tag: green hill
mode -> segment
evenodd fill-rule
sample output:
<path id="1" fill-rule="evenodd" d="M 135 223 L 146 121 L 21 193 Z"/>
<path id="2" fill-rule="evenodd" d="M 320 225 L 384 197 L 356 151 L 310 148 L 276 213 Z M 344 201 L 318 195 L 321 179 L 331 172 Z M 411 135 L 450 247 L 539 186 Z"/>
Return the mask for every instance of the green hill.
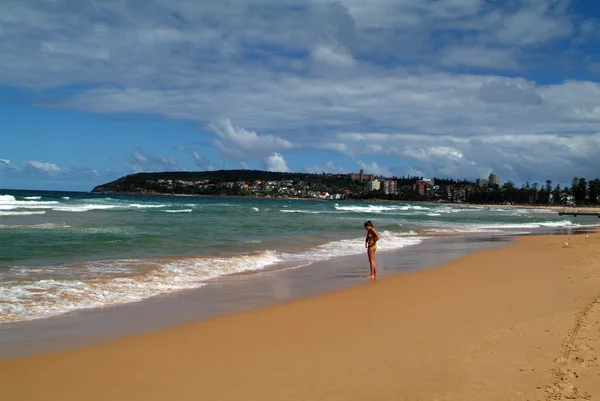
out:
<path id="1" fill-rule="evenodd" d="M 265 187 L 265 182 L 278 182 L 280 187 L 284 181 L 288 186 L 299 190 L 304 189 L 310 189 L 316 191 L 328 191 L 341 192 L 347 189 L 351 191 L 361 191 L 364 186 L 352 181 L 347 174 L 326 174 L 286 173 L 255 170 L 218 170 L 216 171 L 139 173 L 125 176 L 114 181 L 95 187 L 91 192 L 100 193 L 157 193 L 180 194 L 231 195 L 248 195 L 247 190 L 243 183 L 253 186 L 258 181 L 264 182 L 259 184 L 261 192 L 270 190 Z"/>

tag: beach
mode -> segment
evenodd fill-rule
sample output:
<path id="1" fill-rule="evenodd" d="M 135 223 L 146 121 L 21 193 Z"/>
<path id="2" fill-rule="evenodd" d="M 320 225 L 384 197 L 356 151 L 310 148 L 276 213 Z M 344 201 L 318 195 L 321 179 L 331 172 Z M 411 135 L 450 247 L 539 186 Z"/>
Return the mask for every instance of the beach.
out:
<path id="1" fill-rule="evenodd" d="M 12 400 L 358 400 L 515 400 L 598 399 L 600 395 L 600 364 L 597 357 L 600 344 L 600 235 L 592 233 L 576 235 L 521 236 L 508 246 L 476 252 L 436 268 L 395 275 L 326 294 L 199 321 L 152 333 L 131 336 L 110 342 L 23 358 L 0 360 L 0 386 L 4 398 Z"/>

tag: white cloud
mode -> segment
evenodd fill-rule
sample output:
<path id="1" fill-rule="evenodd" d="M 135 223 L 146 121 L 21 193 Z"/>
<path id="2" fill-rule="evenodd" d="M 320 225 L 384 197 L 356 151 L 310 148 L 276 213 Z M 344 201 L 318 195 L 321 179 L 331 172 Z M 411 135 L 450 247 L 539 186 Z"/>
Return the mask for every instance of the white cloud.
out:
<path id="1" fill-rule="evenodd" d="M 307 173 L 331 173 L 333 174 L 338 173 L 340 174 L 347 173 L 347 170 L 342 166 L 337 166 L 331 161 L 327 161 L 324 166 L 319 166 L 315 165 L 303 168 Z"/>
<path id="2" fill-rule="evenodd" d="M 239 127 L 233 126 L 232 122 L 228 119 L 223 119 L 219 123 L 210 125 L 211 130 L 216 134 L 219 140 L 214 141 L 215 146 L 227 157 L 240 161 L 244 161 L 261 157 L 279 150 L 290 149 L 293 147 L 292 143 L 284 139 L 269 134 L 263 135 L 259 135 L 255 132 Z"/>
<path id="3" fill-rule="evenodd" d="M 0 159 L 0 174 L 4 175 L 8 175 L 13 174 L 20 171 L 19 167 L 11 163 L 11 161 L 7 159 Z"/>
<path id="4" fill-rule="evenodd" d="M 259 135 L 252 131 L 233 126 L 227 118 L 209 127 L 218 137 L 217 145 L 223 153 L 238 160 L 245 160 L 248 154 L 253 157 L 263 157 L 273 152 L 292 148 L 291 139 L 318 147 L 326 142 L 329 147 L 343 148 L 344 144 L 331 145 L 327 134 L 331 132 L 374 131 L 387 132 L 399 130 L 431 134 L 476 133 L 480 135 L 512 133 L 539 133 L 551 131 L 593 130 L 598 127 L 586 118 L 574 118 L 574 110 L 590 109 L 600 103 L 600 86 L 590 81 L 571 81 L 550 85 L 543 85 L 520 78 L 506 78 L 490 75 L 462 75 L 442 73 L 410 74 L 400 70 L 385 71 L 372 71 L 337 77 L 326 80 L 308 77 L 270 79 L 257 70 L 251 79 L 261 91 L 257 92 L 247 90 L 248 78 L 215 76 L 213 80 L 227 86 L 228 90 L 210 94 L 200 88 L 187 90 L 185 96 L 177 91 L 97 90 L 78 95 L 63 103 L 64 106 L 111 113 L 120 112 L 158 113 L 170 118 L 182 118 L 203 122 L 205 117 L 197 111 L 204 110 L 206 116 L 233 114 L 241 126 L 253 126 L 260 130 L 277 131 L 278 135 Z M 536 108 L 523 107 L 524 99 Z M 488 83 L 497 81 L 503 84 L 490 87 Z M 307 125 L 318 128 L 307 130 Z M 541 107 L 535 103 L 542 99 Z M 492 104 L 494 98 L 500 105 Z"/>
<path id="5" fill-rule="evenodd" d="M 196 165 L 206 171 L 211 171 L 215 170 L 215 167 L 207 160 L 201 156 L 200 155 L 197 151 L 192 151 L 191 154 Z"/>
<path id="6" fill-rule="evenodd" d="M 517 62 L 515 50 L 511 49 L 487 48 L 483 46 L 453 46 L 442 49 L 440 55 L 442 64 L 448 66 L 468 66 L 481 67 L 498 70 L 515 69 L 520 65 Z"/>
<path id="7" fill-rule="evenodd" d="M 324 64 L 333 67 L 349 67 L 353 66 L 355 61 L 345 48 L 338 44 L 324 43 L 318 42 L 313 48 L 311 54 L 313 59 L 318 63 Z"/>
<path id="8" fill-rule="evenodd" d="M 119 161 L 131 172 L 142 172 L 165 171 L 185 171 L 186 169 L 180 166 L 177 160 L 172 155 L 158 156 L 146 153 L 140 149 L 133 151 L 130 157 L 125 158 Z"/>
<path id="9" fill-rule="evenodd" d="M 133 153 L 133 157 L 137 162 L 142 163 L 146 163 L 148 160 L 146 156 L 146 155 L 139 151 L 134 151 Z"/>
<path id="10" fill-rule="evenodd" d="M 540 0 L 533 2 L 527 2 L 524 7 L 520 8 L 513 13 L 503 15 L 501 22 L 497 24 L 496 38 L 500 43 L 505 44 L 531 45 L 569 36 L 573 30 L 573 23 L 567 13 L 566 6 L 568 2 L 557 2 L 550 0 Z"/>
<path id="11" fill-rule="evenodd" d="M 509 179 L 517 182 L 552 179 L 558 182 L 570 182 L 572 176 L 597 177 L 597 152 L 600 147 L 600 132 L 593 134 L 572 134 L 568 135 L 542 134 L 502 135 L 481 137 L 477 136 L 467 137 L 462 136 L 391 134 L 383 136 L 379 134 L 368 134 L 364 135 L 369 142 L 385 144 L 379 155 L 386 157 L 396 157 L 414 165 L 404 170 L 398 170 L 396 174 L 405 174 L 411 170 L 419 171 L 426 176 L 465 178 L 471 179 L 488 175 L 490 171 L 498 172 L 505 180 Z M 376 163 L 369 165 L 359 161 L 359 165 L 367 171 L 379 171 Z M 354 146 L 361 147 L 360 142 Z"/>
<path id="12" fill-rule="evenodd" d="M 111 181 L 123 175 L 114 171 L 101 170 L 102 171 L 84 166 L 61 166 L 55 163 L 30 160 L 15 164 L 6 159 L 0 159 L 0 174 L 3 178 L 3 182 L 7 185 L 17 186 L 24 189 L 31 188 L 45 188 L 59 190 L 88 190 L 95 185 Z"/>
<path id="13" fill-rule="evenodd" d="M 373 174 L 379 176 L 389 177 L 393 176 L 393 173 L 388 169 L 389 168 L 384 166 L 380 166 L 375 162 L 370 163 L 372 164 L 368 164 L 362 161 L 358 161 L 357 163 L 361 169 L 363 169 L 365 173 L 369 174 Z"/>
<path id="14" fill-rule="evenodd" d="M 282 155 L 278 153 L 275 153 L 265 159 L 265 167 L 267 171 L 280 172 L 288 172 L 290 171 L 285 160 Z"/>
<path id="15" fill-rule="evenodd" d="M 147 0 L 142 6 L 132 1 L 107 1 L 100 8 L 86 3 L 73 10 L 61 2 L 49 2 L 42 7 L 37 0 L 4 1 L 1 21 L 4 40 L 0 44 L 0 52 L 5 56 L 0 67 L 0 82 L 19 87 L 50 87 L 85 83 L 130 88 L 190 88 L 202 82 L 210 84 L 213 73 L 239 71 L 255 66 L 265 69 L 303 71 L 307 64 L 298 54 L 312 54 L 316 59 L 337 65 L 351 64 L 354 58 L 376 62 L 380 59 L 402 65 L 415 63 L 429 68 L 441 65 L 467 65 L 471 60 L 478 66 L 498 68 L 491 60 L 499 60 L 508 67 L 517 64 L 531 68 L 532 60 L 538 59 L 539 67 L 552 58 L 545 49 L 531 46 L 563 39 L 577 27 L 584 41 L 594 37 L 596 20 L 569 12 L 570 1 L 541 0 L 534 2 L 519 1 L 495 4 L 481 0 L 459 1 L 383 0 L 366 2 L 362 0 L 324 1 L 292 0 L 285 2 L 270 2 L 266 14 L 264 2 L 258 0 L 205 2 Z M 67 24 L 62 17 L 67 11 L 71 17 Z M 440 54 L 449 56 L 440 60 Z"/>
<path id="16" fill-rule="evenodd" d="M 514 80 L 511 82 L 488 82 L 483 84 L 479 90 L 479 98 L 483 101 L 489 103 L 506 103 L 516 105 L 520 104 L 525 105 L 529 104 L 538 105 L 542 103 L 542 98 L 535 90 L 531 83 L 524 83 L 524 85 L 520 85 Z"/>
<path id="17" fill-rule="evenodd" d="M 600 160 L 570 150 L 574 143 L 598 153 L 600 86 L 585 75 L 584 67 L 593 73 L 597 61 L 585 48 L 597 42 L 598 20 L 576 13 L 577 2 L 552 0 L 496 2 L 481 0 L 339 0 L 292 0 L 284 2 L 260 0 L 208 2 L 147 0 L 142 6 L 132 1 L 105 1 L 101 8 L 82 1 L 75 9 L 62 2 L 47 2 L 42 6 L 37 0 L 5 1 L 0 15 L 1 41 L 0 85 L 31 89 L 44 93 L 42 105 L 101 113 L 141 113 L 191 121 L 207 128 L 220 155 L 244 166 L 290 149 L 325 149 L 370 160 L 379 154 L 427 174 L 458 174 L 472 177 L 497 166 L 507 166 L 505 175 L 561 175 L 566 170 L 593 172 L 600 170 Z M 132 171 L 181 168 L 171 156 L 157 157 L 141 152 L 130 154 L 126 162 Z M 552 83 L 535 82 L 538 75 L 573 78 Z M 572 141 L 554 140 L 554 132 L 572 134 Z M 191 154 L 197 166 L 213 167 Z M 558 159 L 563 147 L 566 159 Z"/>
<path id="18" fill-rule="evenodd" d="M 26 161 L 22 163 L 24 169 L 32 169 L 49 174 L 55 174 L 61 172 L 61 168 L 56 165 L 57 164 L 44 162 L 34 161 Z"/>

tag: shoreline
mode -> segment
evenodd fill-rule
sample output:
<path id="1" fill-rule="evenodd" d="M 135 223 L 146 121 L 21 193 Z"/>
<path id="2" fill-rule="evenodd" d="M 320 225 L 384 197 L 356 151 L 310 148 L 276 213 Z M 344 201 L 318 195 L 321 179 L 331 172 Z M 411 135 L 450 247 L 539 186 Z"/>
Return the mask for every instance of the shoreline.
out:
<path id="1" fill-rule="evenodd" d="M 283 197 L 220 195 L 194 194 L 160 193 L 113 192 L 90 192 L 90 194 L 100 194 L 109 195 L 111 194 L 153 196 L 194 197 L 217 198 L 246 199 L 292 200 L 305 201 L 348 202 L 366 203 L 370 202 L 377 203 L 390 203 L 414 205 L 430 205 L 441 206 L 446 205 L 476 207 L 499 208 L 506 208 L 541 209 L 561 211 L 573 211 L 584 210 L 590 212 L 600 212 L 600 206 L 596 206 L 582 205 L 578 206 L 556 205 L 513 204 L 487 204 L 483 203 L 451 202 L 420 201 L 406 200 L 392 200 L 375 198 L 369 199 L 326 199 L 302 197 Z"/>
<path id="2" fill-rule="evenodd" d="M 371 399 L 510 400 L 600 397 L 598 350 L 600 278 L 600 237 L 597 230 L 593 234 L 537 235 L 517 237 L 510 246 L 474 252 L 436 268 L 388 276 L 372 283 L 250 311 L 221 316 L 149 334 L 138 335 L 102 344 L 27 358 L 0 360 L 0 386 L 10 399 L 26 400 L 122 400 L 200 399 L 223 400 L 255 399 L 268 400 L 360 400 Z"/>
<path id="3" fill-rule="evenodd" d="M 0 358 L 31 356 L 39 353 L 56 351 L 113 340 L 126 336 L 155 331 L 195 321 L 271 306 L 292 300 L 316 296 L 363 284 L 366 280 L 361 275 L 369 269 L 366 257 L 361 254 L 341 256 L 324 261 L 313 262 L 307 266 L 287 267 L 227 275 L 208 280 L 204 286 L 198 288 L 171 292 L 130 303 L 125 303 L 97 308 L 81 309 L 47 317 L 0 324 Z M 402 248 L 382 251 L 377 257 L 380 277 L 434 268 L 466 254 L 494 247 L 505 246 L 514 234 L 482 234 L 429 235 L 422 243 Z"/>

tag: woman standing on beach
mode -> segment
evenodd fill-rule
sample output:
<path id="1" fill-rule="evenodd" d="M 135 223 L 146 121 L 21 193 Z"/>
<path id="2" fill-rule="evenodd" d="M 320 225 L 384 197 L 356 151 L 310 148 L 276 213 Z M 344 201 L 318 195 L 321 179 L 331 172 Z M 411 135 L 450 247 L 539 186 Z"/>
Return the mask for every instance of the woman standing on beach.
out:
<path id="1" fill-rule="evenodd" d="M 364 226 L 367 231 L 367 235 L 365 241 L 365 246 L 367 250 L 368 259 L 370 264 L 370 274 L 369 278 L 374 279 L 376 278 L 376 272 L 375 251 L 378 249 L 376 244 L 380 237 L 378 233 L 375 229 L 371 221 L 369 220 L 364 223 Z"/>

